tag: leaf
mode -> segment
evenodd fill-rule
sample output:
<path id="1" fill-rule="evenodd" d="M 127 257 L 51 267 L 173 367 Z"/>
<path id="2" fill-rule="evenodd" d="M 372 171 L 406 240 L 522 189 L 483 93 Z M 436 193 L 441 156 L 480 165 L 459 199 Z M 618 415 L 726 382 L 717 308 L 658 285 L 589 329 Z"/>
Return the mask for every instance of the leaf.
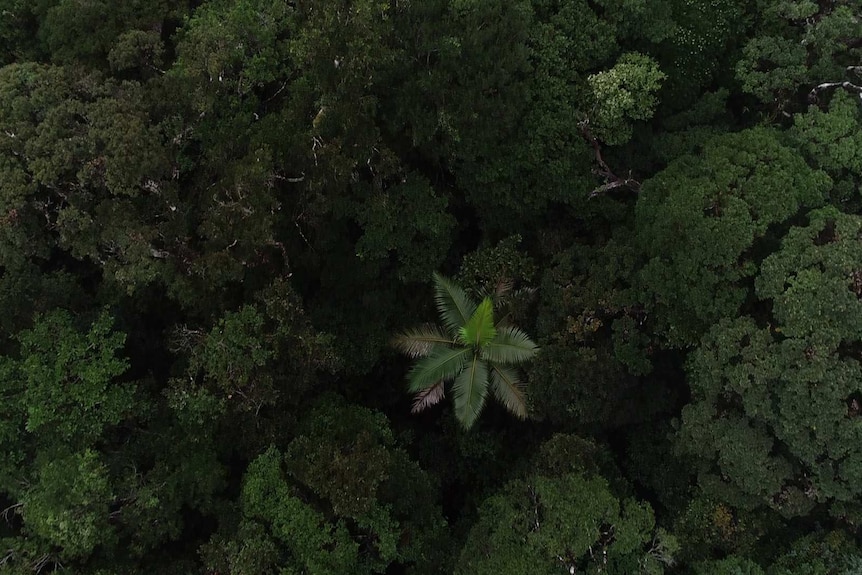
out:
<path id="1" fill-rule="evenodd" d="M 453 390 L 456 417 L 465 429 L 470 429 L 477 419 L 483 408 L 488 389 L 488 372 L 486 364 L 475 354 L 455 380 Z"/>
<path id="2" fill-rule="evenodd" d="M 450 348 L 436 347 L 429 356 L 421 359 L 416 363 L 408 375 L 409 388 L 410 392 L 416 392 L 432 386 L 439 382 L 453 379 L 461 372 L 468 356 L 473 351 L 469 348 Z"/>
<path id="3" fill-rule="evenodd" d="M 533 358 L 538 352 L 539 348 L 523 331 L 516 327 L 509 326 L 501 328 L 498 332 L 495 339 L 483 347 L 481 351 L 482 358 L 494 363 L 505 364 L 517 364 Z"/>
<path id="4" fill-rule="evenodd" d="M 456 285 L 441 275 L 435 272 L 433 276 L 435 284 L 435 299 L 438 311 L 445 326 L 453 336 L 457 336 L 461 327 L 465 326 L 476 309 L 476 305 L 467 295 L 462 288 Z"/>
<path id="5" fill-rule="evenodd" d="M 461 327 L 459 337 L 463 344 L 477 347 L 481 347 L 492 341 L 496 335 L 493 318 L 493 305 L 490 298 L 485 298 L 479 305 L 467 324 Z"/>
<path id="6" fill-rule="evenodd" d="M 412 358 L 425 357 L 431 353 L 435 346 L 442 345 L 449 345 L 454 343 L 453 339 L 446 334 L 439 326 L 429 323 L 417 328 L 413 328 L 395 336 L 391 341 L 391 345 L 399 351 Z"/>
<path id="7" fill-rule="evenodd" d="M 445 397 L 445 382 L 441 380 L 434 385 L 426 389 L 419 391 L 415 396 L 411 412 L 415 414 L 420 412 L 440 402 Z"/>
<path id="8" fill-rule="evenodd" d="M 495 396 L 512 414 L 522 419 L 526 418 L 527 412 L 526 400 L 524 394 L 523 386 L 515 370 L 502 366 L 491 364 L 491 380 L 493 385 Z"/>
<path id="9" fill-rule="evenodd" d="M 490 282 L 486 283 L 479 293 L 482 297 L 489 297 L 493 300 L 495 304 L 499 304 L 504 301 L 510 293 L 514 285 L 512 280 L 504 277 L 498 279 L 495 283 L 491 284 Z"/>
<path id="10" fill-rule="evenodd" d="M 509 295 L 513 288 L 513 283 L 511 279 L 505 278 L 500 278 L 496 284 L 494 294 L 494 298 L 498 301 L 503 301 L 504 298 Z"/>

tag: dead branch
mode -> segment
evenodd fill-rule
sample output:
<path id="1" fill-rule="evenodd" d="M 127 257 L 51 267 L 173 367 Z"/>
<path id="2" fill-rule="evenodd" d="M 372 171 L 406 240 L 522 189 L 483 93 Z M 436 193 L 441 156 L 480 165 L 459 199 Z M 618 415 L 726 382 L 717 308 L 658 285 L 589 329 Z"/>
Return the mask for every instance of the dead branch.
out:
<path id="1" fill-rule="evenodd" d="M 862 85 L 855 84 L 849 81 L 844 81 L 842 82 L 828 82 L 822 83 L 816 86 L 809 92 L 808 99 L 810 103 L 817 104 L 819 100 L 818 95 L 823 91 L 837 88 L 841 88 L 850 93 L 854 93 L 862 99 Z M 857 68 L 862 68 L 862 67 L 852 67 L 855 72 Z"/>
<path id="2" fill-rule="evenodd" d="M 636 193 L 640 190 L 640 182 L 632 178 L 630 171 L 628 177 L 624 178 L 617 175 L 613 172 L 603 158 L 600 144 L 589 128 L 589 118 L 579 122 L 579 128 L 583 136 L 593 147 L 595 158 L 598 168 L 595 168 L 591 171 L 605 180 L 605 183 L 597 187 L 590 193 L 589 197 L 593 198 L 612 190 L 620 188 L 626 188 Z"/>

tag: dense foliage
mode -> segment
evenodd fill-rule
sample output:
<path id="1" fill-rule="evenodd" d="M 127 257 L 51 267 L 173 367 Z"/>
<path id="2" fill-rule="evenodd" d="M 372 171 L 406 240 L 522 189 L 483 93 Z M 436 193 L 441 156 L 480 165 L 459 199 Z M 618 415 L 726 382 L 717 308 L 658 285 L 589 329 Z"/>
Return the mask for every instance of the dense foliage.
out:
<path id="1" fill-rule="evenodd" d="M 851 0 L 0 0 L 0 532 L 0 573 L 114 574 L 532 574 L 848 575 L 862 573 L 862 4 Z"/>

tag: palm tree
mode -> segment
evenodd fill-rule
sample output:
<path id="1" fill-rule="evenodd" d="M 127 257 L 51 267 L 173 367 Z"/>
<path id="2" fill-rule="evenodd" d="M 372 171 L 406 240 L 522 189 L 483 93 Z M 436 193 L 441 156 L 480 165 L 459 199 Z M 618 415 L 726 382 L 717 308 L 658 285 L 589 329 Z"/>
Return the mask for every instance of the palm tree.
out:
<path id="1" fill-rule="evenodd" d="M 409 391 L 415 394 L 412 412 L 416 413 L 439 402 L 444 396 L 446 383 L 452 381 L 456 417 L 465 428 L 470 429 L 482 411 L 489 388 L 508 411 L 523 419 L 527 411 L 523 388 L 514 366 L 534 357 L 539 348 L 522 330 L 507 324 L 506 318 L 495 323 L 492 297 L 486 297 L 478 304 L 467 295 L 463 289 L 435 272 L 434 277 L 436 303 L 443 325 L 426 324 L 396 336 L 392 343 L 400 351 L 418 360 L 408 374 Z M 496 291 L 498 298 L 511 288 L 510 284 L 501 284 Z"/>

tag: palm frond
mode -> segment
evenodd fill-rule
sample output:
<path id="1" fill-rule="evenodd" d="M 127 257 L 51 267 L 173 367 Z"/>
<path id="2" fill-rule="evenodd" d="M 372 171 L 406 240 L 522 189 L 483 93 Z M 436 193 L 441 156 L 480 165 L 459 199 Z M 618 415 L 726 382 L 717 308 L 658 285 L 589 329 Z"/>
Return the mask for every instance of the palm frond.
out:
<path id="1" fill-rule="evenodd" d="M 441 380 L 434 385 L 430 387 L 420 391 L 415 395 L 411 412 L 415 414 L 420 412 L 440 402 L 445 397 L 445 382 Z"/>
<path id="2" fill-rule="evenodd" d="M 523 387 L 516 371 L 510 368 L 494 364 L 491 364 L 490 368 L 492 381 L 495 397 L 513 414 L 522 419 L 526 418 L 527 412 L 527 407 Z"/>
<path id="3" fill-rule="evenodd" d="M 538 289 L 534 287 L 523 287 L 513 291 L 511 295 L 512 299 L 517 300 L 521 300 L 526 302 L 534 298 L 538 292 Z"/>
<path id="4" fill-rule="evenodd" d="M 493 304 L 490 298 L 485 298 L 479 305 L 474 313 L 465 325 L 461 327 L 459 335 L 462 343 L 466 345 L 470 345 L 480 347 L 492 341 L 496 335 L 493 318 Z"/>
<path id="5" fill-rule="evenodd" d="M 433 277 L 435 285 L 435 299 L 438 311 L 445 326 L 454 337 L 459 333 L 460 328 L 464 326 L 475 311 L 477 306 L 470 298 L 463 289 L 439 274 L 434 273 Z"/>
<path id="6" fill-rule="evenodd" d="M 512 280 L 507 278 L 500 278 L 496 283 L 494 292 L 493 296 L 496 301 L 502 301 L 509 295 L 512 290 L 514 285 Z"/>
<path id="7" fill-rule="evenodd" d="M 412 358 L 425 357 L 429 355 L 436 345 L 448 345 L 454 343 L 453 338 L 449 337 L 439 326 L 428 323 L 417 328 L 413 328 L 405 331 L 392 338 L 391 345 L 404 354 Z"/>
<path id="8" fill-rule="evenodd" d="M 539 349 L 537 345 L 521 330 L 512 326 L 507 326 L 499 329 L 495 339 L 482 348 L 481 353 L 483 358 L 494 363 L 503 364 L 516 364 L 530 359 L 536 355 Z"/>
<path id="9" fill-rule="evenodd" d="M 456 417 L 465 429 L 470 429 L 480 414 L 483 408 L 488 389 L 488 370 L 486 364 L 474 355 L 455 380 L 453 387 L 453 392 Z"/>
<path id="10" fill-rule="evenodd" d="M 514 285 L 511 279 L 501 277 L 495 282 L 486 282 L 483 287 L 479 292 L 480 297 L 489 297 L 497 304 L 501 303 L 510 293 Z"/>
<path id="11" fill-rule="evenodd" d="M 409 390 L 414 393 L 428 388 L 440 381 L 447 381 L 455 378 L 462 370 L 467 359 L 472 352 L 471 348 L 446 348 L 437 346 L 428 356 L 418 360 L 411 370 L 408 375 Z"/>

